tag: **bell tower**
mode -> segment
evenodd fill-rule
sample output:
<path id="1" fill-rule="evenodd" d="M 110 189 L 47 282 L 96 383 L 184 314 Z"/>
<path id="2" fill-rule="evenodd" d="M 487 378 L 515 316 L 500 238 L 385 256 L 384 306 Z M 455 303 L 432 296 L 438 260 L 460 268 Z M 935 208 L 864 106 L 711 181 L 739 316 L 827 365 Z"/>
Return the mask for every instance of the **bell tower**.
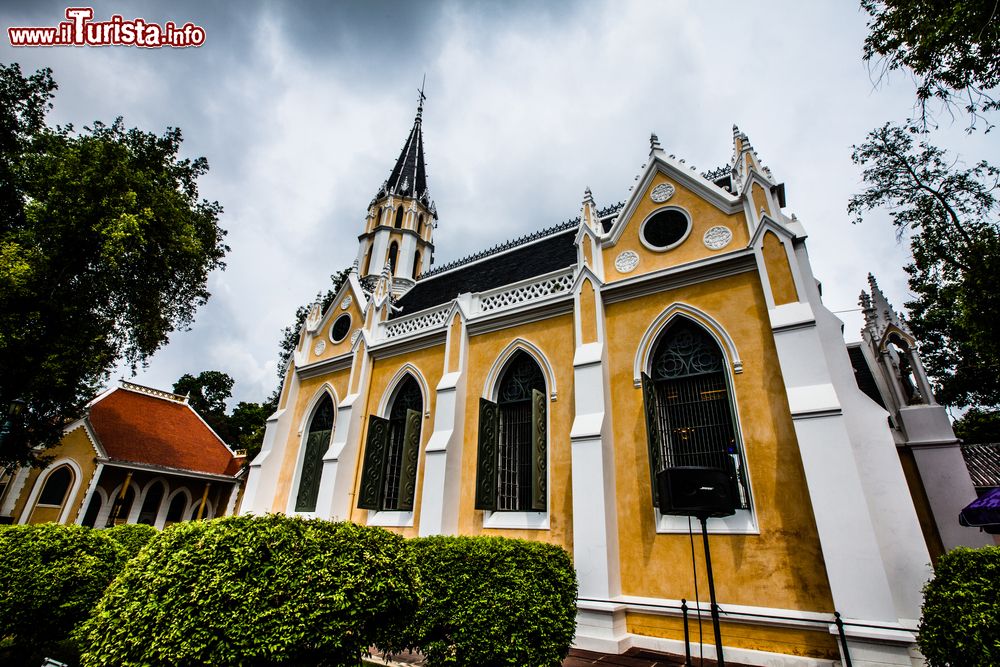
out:
<path id="1" fill-rule="evenodd" d="M 433 258 L 433 230 L 436 226 L 437 214 L 435 204 L 430 198 L 427 186 L 422 133 L 422 115 L 425 96 L 421 87 L 416 115 L 413 126 L 391 173 L 370 202 L 363 232 L 359 237 L 358 270 L 361 283 L 369 288 L 376 282 L 387 264 L 392 281 L 392 292 L 397 297 L 407 292 L 430 266 Z"/>

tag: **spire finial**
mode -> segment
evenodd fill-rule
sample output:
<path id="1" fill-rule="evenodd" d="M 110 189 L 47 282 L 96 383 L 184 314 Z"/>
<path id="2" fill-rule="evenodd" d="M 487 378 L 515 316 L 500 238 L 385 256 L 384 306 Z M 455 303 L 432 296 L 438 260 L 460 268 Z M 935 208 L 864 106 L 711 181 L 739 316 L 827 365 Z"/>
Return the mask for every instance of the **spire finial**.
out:
<path id="1" fill-rule="evenodd" d="M 419 120 L 422 116 L 423 104 L 426 99 L 424 92 L 425 85 L 426 81 L 426 75 L 424 73 L 421 86 L 418 92 L 418 100 L 417 119 Z"/>
<path id="2" fill-rule="evenodd" d="M 658 139 L 657 135 L 655 133 L 651 133 L 650 138 L 650 156 L 658 155 L 661 156 L 663 155 L 663 151 Z"/>

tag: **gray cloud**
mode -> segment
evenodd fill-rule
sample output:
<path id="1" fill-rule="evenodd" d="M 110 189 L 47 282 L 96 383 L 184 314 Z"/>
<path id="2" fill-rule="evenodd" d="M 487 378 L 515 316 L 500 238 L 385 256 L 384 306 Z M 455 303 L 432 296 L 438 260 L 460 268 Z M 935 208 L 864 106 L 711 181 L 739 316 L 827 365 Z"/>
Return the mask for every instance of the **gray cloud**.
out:
<path id="1" fill-rule="evenodd" d="M 900 120 L 912 110 L 912 83 L 900 77 L 876 88 L 860 58 L 865 19 L 853 6 L 831 2 L 753 4 L 676 2 L 498 3 L 417 3 L 139 2 L 97 3 L 95 15 L 196 22 L 206 28 L 207 43 L 198 49 L 72 48 L 0 50 L 0 57 L 30 69 L 51 65 L 60 86 L 52 121 L 82 123 L 124 115 L 127 123 L 149 130 L 183 127 L 186 154 L 207 156 L 213 169 L 201 182 L 203 196 L 223 202 L 230 252 L 227 271 L 211 276 L 212 297 L 189 332 L 178 332 L 136 380 L 166 389 L 182 373 L 219 368 L 236 378 L 235 400 L 261 400 L 273 389 L 278 337 L 297 307 L 326 286 L 330 274 L 352 262 L 366 205 L 391 168 L 411 124 L 421 77 L 427 75 L 425 131 L 430 189 L 442 218 L 435 238 L 439 263 L 576 215 L 584 188 L 590 186 L 601 205 L 623 200 L 648 152 L 648 134 L 656 130 L 665 148 L 706 171 L 730 158 L 732 123 L 739 124 L 788 191 L 789 210 L 796 212 L 810 233 L 809 249 L 828 304 L 835 310 L 853 310 L 867 271 L 872 271 L 899 308 L 907 298 L 903 266 L 907 256 L 882 215 L 853 227 L 845 215 L 847 197 L 859 188 L 859 172 L 850 162 L 850 146 L 887 119 Z M 49 2 L 5 3 L 4 26 L 57 23 L 66 5 Z M 948 136 L 972 161 L 997 150 L 995 134 L 968 138 L 956 126 Z M 857 339 L 858 314 L 844 313 L 847 337 Z"/>

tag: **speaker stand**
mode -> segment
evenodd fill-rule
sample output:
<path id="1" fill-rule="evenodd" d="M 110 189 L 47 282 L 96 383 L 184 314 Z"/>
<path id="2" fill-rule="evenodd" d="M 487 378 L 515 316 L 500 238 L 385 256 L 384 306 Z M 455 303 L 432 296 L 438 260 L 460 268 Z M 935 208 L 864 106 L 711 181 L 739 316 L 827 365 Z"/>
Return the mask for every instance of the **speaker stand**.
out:
<path id="1" fill-rule="evenodd" d="M 698 517 L 701 523 L 702 532 L 706 563 L 707 576 L 708 580 L 710 596 L 710 607 L 717 654 L 717 663 L 718 667 L 725 667 L 721 637 L 719 614 L 714 584 L 714 580 L 708 536 L 707 525 L 707 517 L 703 515 Z"/>

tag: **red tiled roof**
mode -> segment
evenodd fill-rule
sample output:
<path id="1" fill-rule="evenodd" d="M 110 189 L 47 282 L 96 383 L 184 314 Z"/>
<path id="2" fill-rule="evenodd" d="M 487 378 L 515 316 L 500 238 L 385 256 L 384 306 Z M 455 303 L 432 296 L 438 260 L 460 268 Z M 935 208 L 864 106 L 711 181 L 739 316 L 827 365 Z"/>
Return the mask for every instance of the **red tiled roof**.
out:
<path id="1" fill-rule="evenodd" d="M 119 387 L 90 406 L 89 421 L 110 459 L 212 474 L 232 476 L 241 463 L 189 406 L 176 401 Z"/>

